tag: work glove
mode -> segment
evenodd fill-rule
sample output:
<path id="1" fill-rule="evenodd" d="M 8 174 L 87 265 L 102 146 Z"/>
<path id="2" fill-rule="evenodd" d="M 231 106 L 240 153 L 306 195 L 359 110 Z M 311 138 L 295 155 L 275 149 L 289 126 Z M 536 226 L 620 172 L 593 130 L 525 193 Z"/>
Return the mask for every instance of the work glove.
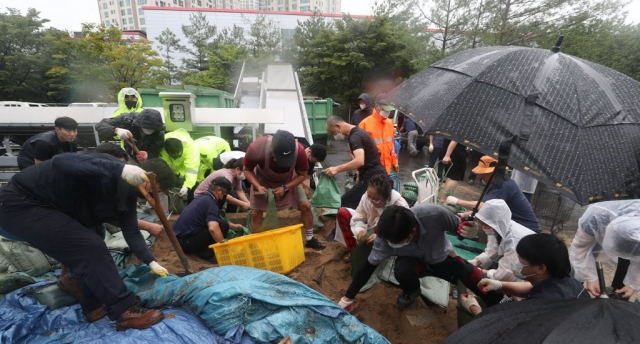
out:
<path id="1" fill-rule="evenodd" d="M 459 224 L 457 231 L 458 235 L 468 239 L 471 239 L 476 237 L 478 230 L 478 225 L 476 222 L 472 221 L 464 221 Z"/>
<path id="2" fill-rule="evenodd" d="M 500 281 L 486 278 L 482 278 L 484 279 L 481 279 L 477 286 L 481 292 L 486 293 L 490 291 L 498 291 L 502 289 L 502 285 Z"/>
<path id="3" fill-rule="evenodd" d="M 145 151 L 139 151 L 139 153 L 140 154 L 136 155 L 136 158 L 139 163 L 143 163 L 147 161 L 148 157 L 148 153 Z"/>
<path id="4" fill-rule="evenodd" d="M 461 295 L 461 304 L 467 311 L 471 313 L 471 307 L 474 306 L 480 307 L 473 293 L 469 292 L 470 293 L 465 293 Z"/>
<path id="5" fill-rule="evenodd" d="M 150 268 L 152 272 L 153 273 L 161 277 L 166 277 L 168 273 L 168 271 L 167 269 L 163 267 L 155 261 L 152 261 L 149 265 Z"/>
<path id="6" fill-rule="evenodd" d="M 429 153 L 433 153 L 434 151 L 434 146 L 430 144 L 428 149 L 429 151 Z"/>
<path id="7" fill-rule="evenodd" d="M 179 192 L 179 196 L 182 197 L 186 197 L 188 193 L 189 189 L 186 187 L 182 187 Z"/>
<path id="8" fill-rule="evenodd" d="M 123 180 L 124 180 L 129 184 L 135 186 L 142 184 L 144 182 L 150 182 L 144 170 L 137 166 L 131 165 L 124 165 L 124 167 L 121 176 Z"/>
<path id="9" fill-rule="evenodd" d="M 122 141 L 133 138 L 133 135 L 129 130 L 121 128 L 116 128 L 115 131 L 116 134 Z"/>
<path id="10" fill-rule="evenodd" d="M 453 196 L 447 196 L 445 203 L 445 204 L 454 206 L 458 204 L 459 199 Z"/>
<path id="11" fill-rule="evenodd" d="M 399 165 L 395 165 L 394 168 L 394 170 L 397 174 L 399 171 Z"/>
<path id="12" fill-rule="evenodd" d="M 345 311 L 350 312 L 353 310 L 353 300 L 349 301 L 345 300 L 345 299 L 343 296 L 340 301 L 338 303 L 339 306 L 345 310 Z"/>

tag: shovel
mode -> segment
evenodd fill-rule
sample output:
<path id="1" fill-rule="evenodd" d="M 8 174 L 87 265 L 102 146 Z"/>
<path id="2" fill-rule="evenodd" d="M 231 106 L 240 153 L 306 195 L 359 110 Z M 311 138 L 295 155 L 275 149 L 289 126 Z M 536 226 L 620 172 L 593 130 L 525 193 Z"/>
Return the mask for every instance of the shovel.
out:
<path id="1" fill-rule="evenodd" d="M 138 188 L 155 211 L 161 222 L 171 242 L 173 247 L 177 254 L 186 272 L 175 274 L 181 277 L 194 273 L 189 268 L 188 260 L 181 247 L 161 206 L 158 187 L 155 181 L 156 175 L 153 173 L 147 173 L 154 195 L 153 199 L 141 184 Z"/>

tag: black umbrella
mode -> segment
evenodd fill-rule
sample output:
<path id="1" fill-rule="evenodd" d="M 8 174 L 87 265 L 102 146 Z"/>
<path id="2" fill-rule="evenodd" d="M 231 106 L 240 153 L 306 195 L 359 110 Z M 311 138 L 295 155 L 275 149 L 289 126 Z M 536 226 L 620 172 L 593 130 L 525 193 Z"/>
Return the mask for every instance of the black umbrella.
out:
<path id="1" fill-rule="evenodd" d="M 443 344 L 451 343 L 459 344 L 470 343 L 474 344 L 491 343 L 496 344 L 503 343 L 516 344 L 537 343 L 557 343 L 561 344 L 580 343 L 640 343 L 640 327 L 636 325 L 640 320 L 640 304 L 611 299 L 580 299 L 578 300 L 533 300 L 507 303 L 488 308 L 475 319 L 462 327 L 447 337 Z"/>
<path id="2" fill-rule="evenodd" d="M 487 154 L 497 157 L 501 143 L 512 142 L 508 164 L 553 187 L 582 205 L 595 201 L 636 197 L 640 186 L 640 83 L 609 68 L 572 56 L 547 50 L 521 47 L 486 47 L 463 51 L 439 61 L 411 78 L 388 93 L 385 99 L 420 124 L 428 133 L 447 137 Z"/>

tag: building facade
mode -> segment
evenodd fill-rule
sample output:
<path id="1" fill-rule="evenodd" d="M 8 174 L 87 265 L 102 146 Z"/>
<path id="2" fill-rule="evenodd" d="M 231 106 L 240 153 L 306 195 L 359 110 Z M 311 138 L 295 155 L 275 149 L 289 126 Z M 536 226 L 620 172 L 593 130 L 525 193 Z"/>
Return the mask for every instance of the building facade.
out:
<path id="1" fill-rule="evenodd" d="M 108 27 L 114 26 L 123 31 L 134 30 L 147 31 L 147 20 L 143 6 L 160 7 L 165 7 L 170 9 L 185 8 L 208 9 L 249 10 L 297 12 L 311 12 L 316 10 L 322 13 L 340 13 L 341 5 L 341 0 L 97 0 L 100 11 L 101 23 Z"/>

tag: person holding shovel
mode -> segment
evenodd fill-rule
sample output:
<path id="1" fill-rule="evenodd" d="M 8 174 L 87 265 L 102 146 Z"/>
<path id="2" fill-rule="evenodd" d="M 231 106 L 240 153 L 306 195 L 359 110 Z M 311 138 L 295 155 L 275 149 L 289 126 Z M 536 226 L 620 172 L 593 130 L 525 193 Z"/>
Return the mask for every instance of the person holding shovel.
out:
<path id="1" fill-rule="evenodd" d="M 309 168 L 308 159 L 303 145 L 298 142 L 290 132 L 283 130 L 279 130 L 273 135 L 265 136 L 254 141 L 249 145 L 244 160 L 244 173 L 247 181 L 251 184 L 250 197 L 250 202 L 252 214 L 251 223 L 251 231 L 256 232 L 261 230 L 263 222 L 263 214 L 267 211 L 268 202 L 267 193 L 269 189 L 273 190 L 277 209 L 284 210 L 291 208 L 296 208 L 300 210 L 305 233 L 306 242 L 305 246 L 317 250 L 321 250 L 325 248 L 313 235 L 313 219 L 310 201 L 299 198 L 299 190 L 298 186 L 306 179 Z"/>
<path id="2" fill-rule="evenodd" d="M 144 163 L 147 159 L 158 158 L 163 147 L 164 141 L 164 125 L 162 120 L 162 116 L 157 110 L 149 109 L 145 109 L 138 113 L 134 112 L 121 114 L 115 117 L 103 119 L 94 126 L 102 141 L 111 141 L 114 135 L 118 137 L 122 142 L 122 146 L 131 158 L 140 163 Z M 134 153 L 133 144 L 138 148 L 139 154 Z"/>
<path id="3" fill-rule="evenodd" d="M 29 167 L 14 176 L 6 187 L 0 189 L 0 227 L 60 262 L 79 275 L 82 295 L 80 305 L 89 323 L 107 316 L 116 323 L 116 331 L 147 328 L 161 321 L 165 317 L 161 311 L 138 307 L 136 294 L 128 291 L 102 238 L 90 229 L 104 222 L 118 221 L 128 244 L 133 253 L 157 275 L 166 276 L 167 270 L 159 264 L 148 248 L 137 226 L 136 205 L 138 190 L 135 186 L 142 184 L 148 187 L 148 179 L 144 167 L 157 175 L 160 186 L 164 188 L 171 187 L 175 179 L 167 165 L 152 165 L 148 162 L 141 167 L 125 164 L 113 156 L 98 153 L 86 154 L 63 153 L 35 166 Z"/>

